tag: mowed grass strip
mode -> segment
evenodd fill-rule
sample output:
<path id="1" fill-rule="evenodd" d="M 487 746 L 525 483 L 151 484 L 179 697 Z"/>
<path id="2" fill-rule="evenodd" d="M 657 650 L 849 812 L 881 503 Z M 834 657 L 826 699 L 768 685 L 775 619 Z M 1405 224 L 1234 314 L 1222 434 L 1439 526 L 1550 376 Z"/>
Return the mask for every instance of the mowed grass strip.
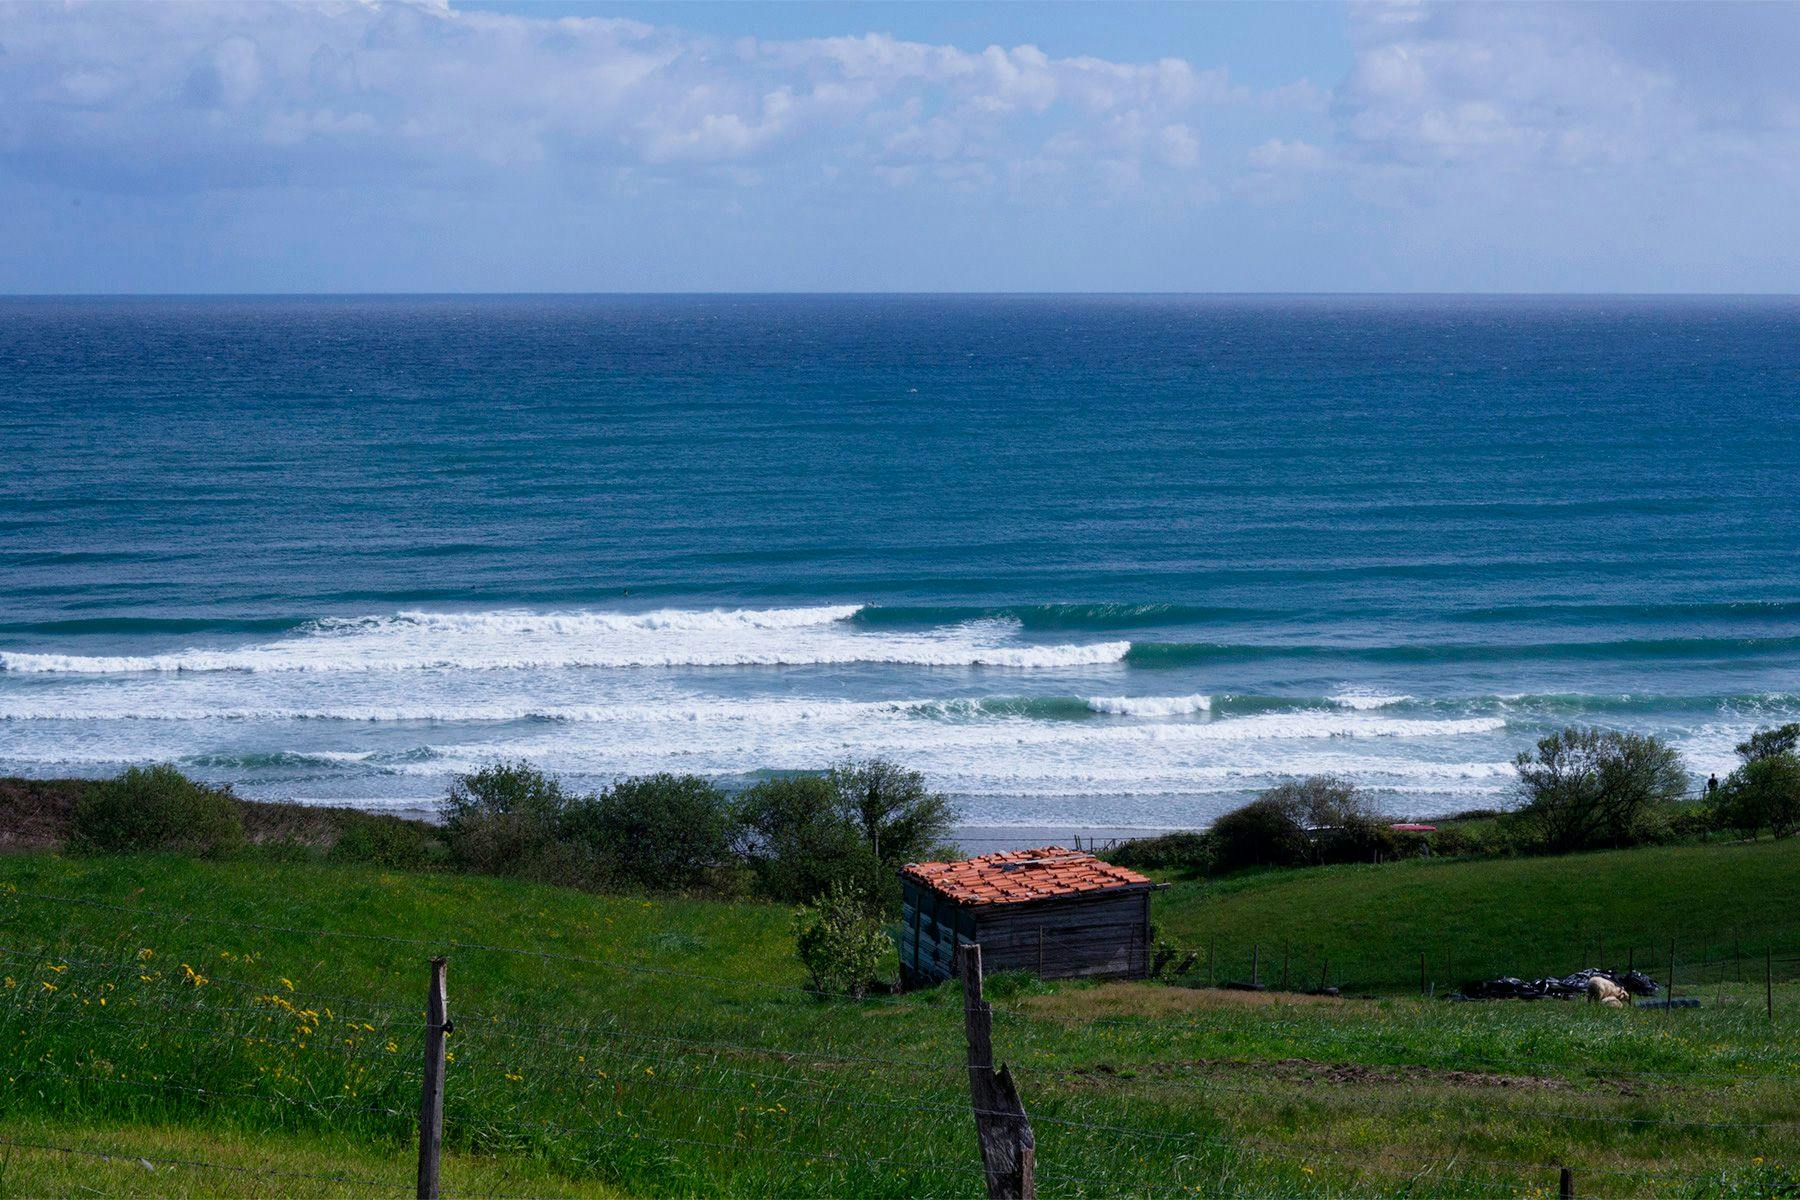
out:
<path id="1" fill-rule="evenodd" d="M 362 1147 L 378 1159 L 406 1162 L 415 1122 L 426 957 L 449 942 L 452 1034 L 446 1105 L 447 1146 L 468 1169 L 521 1172 L 523 1194 L 750 1195 L 980 1195 L 981 1181 L 967 1109 L 960 998 L 952 987 L 854 1005 L 809 995 L 790 948 L 787 911 L 766 905 L 598 896 L 504 880 L 411 875 L 311 864 L 23 856 L 0 861 L 0 1064 L 7 1072 L 4 1119 L 105 1131 L 125 1147 L 138 1129 Z M 1038 1136 L 1042 1195 L 1165 1193 L 1277 1196 L 1518 1194 L 1555 1185 L 1546 1165 L 1573 1162 L 1587 1195 L 1760 1195 L 1781 1184 L 1797 1150 L 1793 988 L 1783 987 L 1773 1027 L 1750 1003 L 1657 1015 L 1562 1004 L 1485 1005 L 1276 997 L 1145 984 L 1051 985 L 1005 975 L 991 981 L 999 1055 L 1016 1066 Z"/>
<path id="2" fill-rule="evenodd" d="M 1773 955 L 1777 979 L 1800 976 L 1800 838 L 1780 841 L 1660 847 L 1555 857 L 1473 861 L 1427 860 L 1252 873 L 1213 882 L 1167 877 L 1171 887 L 1157 896 L 1153 914 L 1159 936 L 1197 952 L 1202 977 L 1209 948 L 1220 980 L 1249 978 L 1253 948 L 1259 951 L 1261 981 L 1278 981 L 1285 961 L 1292 986 L 1317 986 L 1323 977 L 1353 990 L 1418 991 L 1422 953 L 1427 985 L 1443 993 L 1469 979 L 1508 975 L 1530 978 L 1593 966 L 1635 966 L 1663 979 L 1674 944 L 1678 984 L 1762 983 L 1765 953 Z"/>

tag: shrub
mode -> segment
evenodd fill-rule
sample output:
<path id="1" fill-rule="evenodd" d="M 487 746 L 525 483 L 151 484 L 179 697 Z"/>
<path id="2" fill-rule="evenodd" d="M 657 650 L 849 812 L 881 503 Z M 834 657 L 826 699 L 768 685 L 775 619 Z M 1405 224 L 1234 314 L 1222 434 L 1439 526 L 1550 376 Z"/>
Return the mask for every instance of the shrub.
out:
<path id="1" fill-rule="evenodd" d="M 1391 853 L 1396 847 L 1390 832 L 1351 783 L 1329 776 L 1316 776 L 1272 787 L 1250 803 L 1218 819 L 1212 827 L 1216 869 L 1227 871 L 1253 866 L 1289 866 L 1365 860 L 1379 850 Z"/>
<path id="2" fill-rule="evenodd" d="M 1746 757 L 1746 761 L 1725 780 L 1718 792 L 1717 812 L 1720 823 L 1753 835 L 1766 827 L 1777 839 L 1788 836 L 1800 827 L 1800 754 L 1787 750 Z"/>
<path id="3" fill-rule="evenodd" d="M 1257 866 L 1290 866 L 1305 863 L 1309 853 L 1307 831 L 1291 811 L 1276 798 L 1265 794 L 1217 819 L 1211 828 L 1217 871 L 1226 872 Z"/>
<path id="4" fill-rule="evenodd" d="M 172 765 L 158 765 L 146 768 L 130 768 L 116 778 L 92 785 L 78 800 L 73 813 L 71 842 L 75 848 L 100 852 L 124 852 L 169 850 L 209 856 L 240 849 L 245 839 L 240 805 L 228 790 L 209 788 L 189 779 Z"/>
<path id="5" fill-rule="evenodd" d="M 1455 827 L 1440 829 L 1427 837 L 1433 854 L 1443 857 L 1469 857 L 1500 852 L 1495 839 L 1486 833 Z"/>
<path id="6" fill-rule="evenodd" d="M 852 885 L 835 881 L 819 899 L 796 910 L 793 925 L 797 954 L 807 970 L 811 986 L 821 991 L 843 992 L 858 1000 L 866 996 L 892 943 L 868 895 Z"/>
<path id="7" fill-rule="evenodd" d="M 858 828 L 841 810 L 838 790 L 828 777 L 797 776 L 763 781 L 744 791 L 738 801 L 739 846 L 765 893 L 779 901 L 795 903 L 811 900 L 838 882 L 878 896 L 885 893 L 885 872 Z"/>
<path id="8" fill-rule="evenodd" d="M 1654 736 L 1570 727 L 1540 740 L 1535 752 L 1522 752 L 1516 760 L 1520 790 L 1527 804 L 1516 816 L 1534 847 L 1552 852 L 1627 847 L 1654 841 L 1666 835 L 1669 806 L 1685 793 L 1690 778 L 1676 751 Z"/>
<path id="9" fill-rule="evenodd" d="M 1210 833 L 1179 831 L 1143 838 L 1135 838 L 1121 843 L 1102 855 L 1108 862 L 1135 869 L 1167 869 L 1182 870 L 1205 874 L 1213 868 L 1216 844 Z"/>
<path id="10" fill-rule="evenodd" d="M 569 855 L 559 843 L 560 825 L 573 801 L 557 781 L 522 761 L 493 763 L 454 779 L 446 802 L 444 836 L 453 865 L 464 871 L 553 879 L 570 869 Z"/>
<path id="11" fill-rule="evenodd" d="M 571 803 L 559 822 L 559 838 L 579 848 L 614 882 L 651 890 L 689 890 L 712 882 L 731 857 L 736 817 L 728 796 L 701 776 L 664 774 L 621 780 L 601 795 Z"/>
<path id="12" fill-rule="evenodd" d="M 418 823 L 388 815 L 347 810 L 335 815 L 336 837 L 330 849 L 330 857 L 336 860 L 369 864 L 397 870 L 421 870 L 428 866 L 431 858 L 431 839 L 428 831 Z"/>
<path id="13" fill-rule="evenodd" d="M 957 815 L 946 797 L 927 788 L 922 774 L 881 758 L 844 762 L 833 768 L 827 777 L 836 793 L 836 802 L 843 815 L 857 825 L 875 858 L 890 870 L 926 858 L 949 837 Z"/>

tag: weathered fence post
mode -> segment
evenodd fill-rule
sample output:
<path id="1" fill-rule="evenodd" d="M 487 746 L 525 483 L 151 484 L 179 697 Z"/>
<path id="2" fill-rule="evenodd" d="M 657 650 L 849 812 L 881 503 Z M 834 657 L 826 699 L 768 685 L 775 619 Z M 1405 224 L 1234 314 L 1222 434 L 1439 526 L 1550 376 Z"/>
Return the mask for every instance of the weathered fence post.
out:
<path id="1" fill-rule="evenodd" d="M 1281 990 L 1286 993 L 1289 989 L 1289 973 L 1291 945 L 1284 941 L 1283 948 L 1281 986 Z"/>
<path id="2" fill-rule="evenodd" d="M 431 960 L 426 1016 L 426 1032 L 419 1133 L 419 1152 L 417 1182 L 417 1200 L 438 1200 L 440 1193 L 439 1183 L 445 1060 L 445 1036 L 451 1029 L 446 1007 L 446 958 L 438 957 Z"/>
<path id="3" fill-rule="evenodd" d="M 991 1007 L 984 999 L 981 948 L 977 943 L 960 946 L 969 1078 L 972 1104 L 989 1200 L 1035 1200 L 1035 1139 L 1012 1077 L 1006 1067 L 993 1067 Z"/>
<path id="4" fill-rule="evenodd" d="M 1772 1022 L 1774 1018 L 1773 1005 L 1772 976 L 1772 948 L 1765 951 L 1765 1001 L 1767 1018 Z"/>
<path id="5" fill-rule="evenodd" d="M 1562 1166 L 1559 1173 L 1559 1200 L 1574 1200 L 1575 1195 L 1572 1169 L 1566 1166 Z"/>
<path id="6" fill-rule="evenodd" d="M 1253 988 L 1260 987 L 1260 943 L 1253 943 L 1251 968 L 1251 984 Z"/>
<path id="7" fill-rule="evenodd" d="M 1419 977 L 1420 993 L 1423 997 L 1428 993 L 1427 976 L 1427 955 L 1426 951 L 1421 951 L 1419 958 Z"/>

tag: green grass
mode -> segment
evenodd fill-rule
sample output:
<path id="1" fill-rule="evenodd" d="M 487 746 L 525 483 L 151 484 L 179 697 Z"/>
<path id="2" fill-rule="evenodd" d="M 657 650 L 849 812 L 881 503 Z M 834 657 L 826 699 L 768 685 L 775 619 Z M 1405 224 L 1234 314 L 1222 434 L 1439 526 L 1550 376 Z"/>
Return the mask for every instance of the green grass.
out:
<path id="1" fill-rule="evenodd" d="M 448 945 L 452 1033 L 446 1104 L 445 1191 L 539 1194 L 908 1196 L 981 1194 L 962 1063 L 962 1005 L 952 987 L 853 1005 L 804 993 L 783 909 L 764 905 L 598 896 L 510 881 L 247 859 L 205 863 L 164 856 L 76 859 L 39 854 L 0 859 L 0 1138 L 146 1158 L 265 1165 L 288 1175 L 237 1177 L 198 1166 L 157 1169 L 13 1145 L 1 1183 L 14 1193 L 321 1194 L 329 1185 L 294 1176 L 336 1174 L 380 1179 L 402 1192 L 411 1176 L 426 958 Z M 1531 1194 L 1556 1185 L 1550 1163 L 1574 1164 L 1584 1196 L 1740 1196 L 1782 1194 L 1800 1149 L 1799 985 L 1781 984 L 1775 1023 L 1763 1018 L 1759 989 L 1725 989 L 1740 1001 L 1673 1013 L 1618 1012 L 1574 1004 L 1455 1005 L 1407 999 L 1332 1001 L 1139 984 L 1054 985 L 1005 976 L 991 981 L 997 1053 L 1014 1066 L 1037 1134 L 1042 1195 L 1190 1194 L 1276 1196 Z M 1211 895 L 1184 885 L 1157 898 L 1163 925 L 1294 907 L 1351 935 L 1357 892 L 1430 880 L 1493 936 L 1532 924 L 1501 891 L 1480 911 L 1459 873 L 1517 865 L 1501 863 L 1389 868 L 1242 881 Z M 1769 850 L 1720 848 L 1710 871 L 1763 879 Z"/>
<path id="2" fill-rule="evenodd" d="M 0 1197 L 68 1196 L 86 1193 L 167 1198 L 281 1195 L 295 1197 L 389 1196 L 412 1193 L 417 1153 L 410 1147 L 371 1144 L 355 1138 L 332 1133 L 298 1135 L 207 1126 L 17 1118 L 0 1122 Z M 445 1169 L 465 1191 L 477 1194 L 610 1198 L 620 1193 L 596 1180 L 574 1181 L 559 1177 L 540 1162 L 467 1156 L 447 1154 Z"/>
<path id="3" fill-rule="evenodd" d="M 1774 955 L 1778 979 L 1794 976 L 1800 937 L 1800 840 L 1665 847 L 1556 857 L 1473 861 L 1431 860 L 1254 873 L 1211 882 L 1175 879 L 1156 902 L 1158 936 L 1204 952 L 1211 946 L 1220 978 L 1247 978 L 1252 947 L 1260 947 L 1263 980 L 1278 978 L 1285 950 L 1292 979 L 1316 984 L 1328 964 L 1332 981 L 1354 990 L 1418 990 L 1420 954 L 1426 955 L 1427 981 L 1441 991 L 1476 977 L 1564 974 L 1586 966 L 1638 966 L 1661 980 L 1667 975 L 1670 942 L 1675 944 L 1678 984 L 1710 988 L 1721 980 L 1762 983 L 1765 951 Z"/>

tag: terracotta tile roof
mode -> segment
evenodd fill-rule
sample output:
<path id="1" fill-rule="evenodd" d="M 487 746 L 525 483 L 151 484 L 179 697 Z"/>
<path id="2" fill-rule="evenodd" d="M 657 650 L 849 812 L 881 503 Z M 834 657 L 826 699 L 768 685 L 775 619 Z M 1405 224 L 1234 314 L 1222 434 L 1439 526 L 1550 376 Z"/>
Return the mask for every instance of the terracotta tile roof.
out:
<path id="1" fill-rule="evenodd" d="M 1141 874 L 1104 862 L 1090 854 L 1056 847 L 994 853 L 962 861 L 907 864 L 901 874 L 963 904 L 1013 903 L 1150 885 L 1151 881 Z"/>

